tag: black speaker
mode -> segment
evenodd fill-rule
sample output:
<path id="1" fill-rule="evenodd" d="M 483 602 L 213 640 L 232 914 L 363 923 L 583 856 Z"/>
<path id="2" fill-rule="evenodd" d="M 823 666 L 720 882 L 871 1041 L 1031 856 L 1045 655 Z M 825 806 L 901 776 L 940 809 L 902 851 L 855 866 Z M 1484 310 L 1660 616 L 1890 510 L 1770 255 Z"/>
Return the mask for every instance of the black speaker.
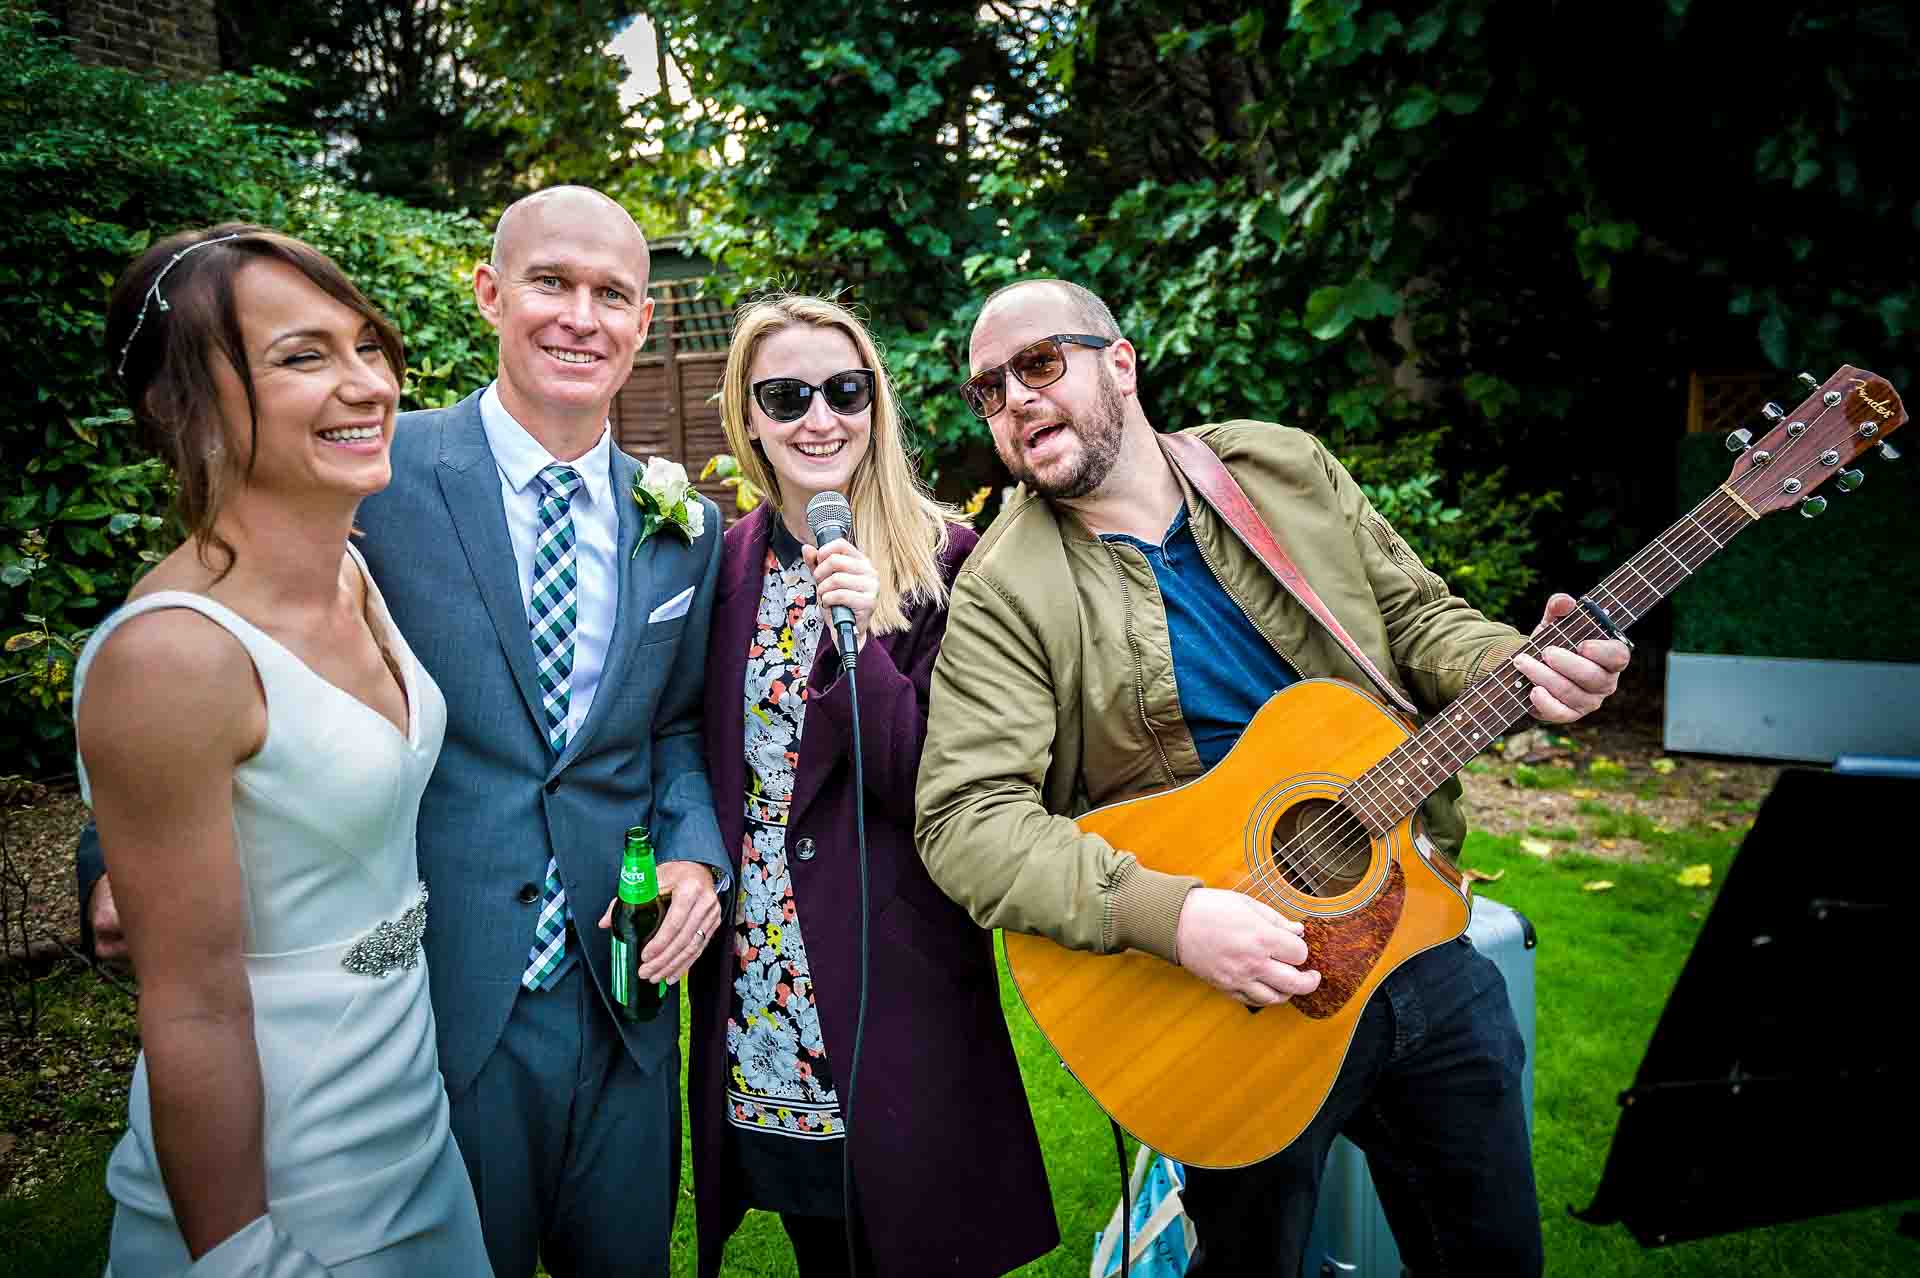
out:
<path id="1" fill-rule="evenodd" d="M 1623 1222 L 1642 1246 L 1657 1246 L 1786 1221 L 1920 1197 L 1920 1122 L 1916 1122 L 1913 1015 L 1920 976 L 1920 914 L 1915 907 L 1920 777 L 1787 769 L 1768 796 L 1731 866 L 1658 1023 L 1632 1087 L 1620 1096 L 1622 1112 L 1596 1198 L 1578 1218 L 1599 1224 Z"/>

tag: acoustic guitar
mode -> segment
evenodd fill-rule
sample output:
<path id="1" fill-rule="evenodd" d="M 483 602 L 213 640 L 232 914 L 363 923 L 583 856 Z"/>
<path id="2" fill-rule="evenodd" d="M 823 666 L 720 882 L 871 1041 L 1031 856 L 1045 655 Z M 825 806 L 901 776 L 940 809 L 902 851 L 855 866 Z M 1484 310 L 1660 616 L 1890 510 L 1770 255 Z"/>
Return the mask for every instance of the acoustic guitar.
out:
<path id="1" fill-rule="evenodd" d="M 1017 991 L 1053 1049 L 1109 1115 L 1147 1145 L 1185 1163 L 1214 1168 L 1250 1165 L 1288 1146 L 1318 1114 L 1341 1067 L 1362 1009 L 1381 981 L 1410 957 L 1460 936 L 1469 920 L 1470 884 L 1424 834 L 1417 810 L 1456 771 L 1524 716 L 1531 682 L 1508 660 L 1418 728 L 1366 692 L 1336 679 L 1305 679 L 1273 695 L 1222 762 L 1192 783 L 1088 811 L 1077 823 L 1152 868 L 1247 894 L 1304 923 L 1309 965 L 1324 978 L 1315 993 L 1251 1014 L 1246 1006 L 1170 963 L 1137 951 L 1102 956 L 1068 949 L 1036 935 L 1008 932 L 1004 944 Z M 1534 637 L 1523 652 L 1619 634 L 1663 599 L 1749 524 L 1791 505 L 1812 516 L 1827 503 L 1813 492 L 1831 478 L 1842 492 L 1858 486 L 1863 474 L 1848 463 L 1883 440 L 1907 420 L 1899 397 L 1884 378 L 1844 365 L 1823 384 L 1800 374 L 1814 392 L 1790 414 L 1767 404 L 1771 427 L 1757 443 L 1743 429 L 1727 439 L 1740 454 L 1724 484 L 1585 596 L 1577 610 Z"/>

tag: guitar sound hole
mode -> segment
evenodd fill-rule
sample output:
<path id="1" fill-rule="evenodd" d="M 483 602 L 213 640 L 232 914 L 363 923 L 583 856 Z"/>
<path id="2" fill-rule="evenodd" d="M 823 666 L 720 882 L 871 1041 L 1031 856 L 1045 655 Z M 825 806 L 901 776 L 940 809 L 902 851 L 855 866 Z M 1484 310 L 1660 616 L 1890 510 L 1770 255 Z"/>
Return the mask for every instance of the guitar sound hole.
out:
<path id="1" fill-rule="evenodd" d="M 1354 816 L 1331 800 L 1312 799 L 1299 803 L 1282 814 L 1273 831 L 1272 850 L 1276 870 L 1299 891 L 1318 896 L 1335 896 L 1355 888 L 1363 880 L 1372 856 L 1368 832 Z"/>

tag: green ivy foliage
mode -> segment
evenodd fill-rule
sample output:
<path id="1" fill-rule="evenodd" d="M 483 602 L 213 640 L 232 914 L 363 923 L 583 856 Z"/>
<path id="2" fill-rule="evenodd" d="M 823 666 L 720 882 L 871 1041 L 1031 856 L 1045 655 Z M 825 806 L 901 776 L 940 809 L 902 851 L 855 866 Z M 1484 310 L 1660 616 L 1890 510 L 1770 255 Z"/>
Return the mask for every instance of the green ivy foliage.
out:
<path id="1" fill-rule="evenodd" d="M 0 376 L 0 674 L 0 751 L 36 772 L 61 772 L 70 764 L 71 664 L 91 627 L 123 598 L 140 571 L 179 539 L 167 516 L 171 496 L 166 474 L 133 431 L 103 345 L 106 295 L 121 270 L 155 238 L 181 228 L 233 219 L 257 221 L 305 238 L 327 251 L 396 323 L 407 339 L 411 365 L 404 407 L 442 406 L 490 376 L 492 338 L 464 294 L 464 278 L 487 247 L 483 228 L 464 218 L 420 211 L 318 179 L 305 163 L 317 140 L 257 121 L 286 82 L 277 76 L 216 76 L 198 84 L 171 85 L 115 69 L 82 66 L 18 0 L 0 0 L 0 213 L 0 341 L 10 353 Z"/>
<path id="2" fill-rule="evenodd" d="M 1490 613 L 1530 626 L 1548 587 L 1580 591 L 1666 523 L 1666 476 L 1692 370 L 1762 369 L 1826 371 L 1846 360 L 1909 384 L 1920 272 L 1920 182 L 1900 158 L 1920 123 L 1910 5 L 1684 0 L 1633 6 L 1542 5 L 1529 0 L 1303 0 L 1265 9 L 1219 0 L 1011 0 L 991 5 L 822 0 L 800 21 L 773 21 L 754 0 L 674 0 L 653 12 L 695 95 L 686 105 L 650 104 L 663 159 L 656 197 L 690 210 L 698 239 L 752 287 L 841 289 L 868 309 L 947 493 L 995 480 L 983 432 L 949 391 L 965 369 L 969 323 L 993 286 L 1041 273 L 1065 275 L 1102 293 L 1143 355 L 1143 403 L 1162 428 L 1231 416 L 1273 417 L 1321 433 L 1456 588 Z"/>
<path id="3" fill-rule="evenodd" d="M 221 5 L 221 58 L 225 69 L 242 72 L 266 68 L 301 77 L 264 118 L 327 137 L 330 144 L 312 158 L 322 171 L 358 189 L 399 199 L 417 207 L 478 212 L 503 206 L 527 191 L 562 182 L 585 181 L 605 187 L 635 156 L 620 97 L 628 68 L 607 42 L 640 11 L 630 0 L 574 0 L 562 5 L 537 5 L 518 0 L 330 0 L 326 4 Z"/>
<path id="4" fill-rule="evenodd" d="M 1920 662 L 1920 617 L 1913 605 L 1920 596 L 1920 558 L 1912 554 L 1911 514 L 1920 504 L 1920 476 L 1910 464 L 1886 464 L 1870 451 L 1853 463 L 1866 477 L 1858 491 L 1843 492 L 1831 480 L 1818 490 L 1829 504 L 1816 518 L 1802 518 L 1790 507 L 1746 527 L 1673 595 L 1672 649 L 1679 652 L 1845 661 Z M 1673 515 L 1690 510 L 1735 474 L 1735 461 L 1716 437 L 1693 433 L 1678 442 Z"/>
<path id="5" fill-rule="evenodd" d="M 1358 56 L 1433 38 L 1375 21 L 1360 37 L 1310 30 L 1318 6 L 1296 5 L 1296 32 L 1256 17 L 1190 28 L 1168 19 L 1180 5 L 897 5 L 841 0 L 810 6 L 808 23 L 770 23 L 754 0 L 682 0 L 654 13 L 696 99 L 657 127 L 666 154 L 731 156 L 732 164 L 680 168 L 655 186 L 656 196 L 697 208 L 696 241 L 731 270 L 744 291 L 785 286 L 842 293 L 866 308 L 943 489 L 957 496 L 996 478 L 988 433 L 951 391 L 965 371 L 970 324 L 992 288 L 1041 273 L 1071 278 L 1104 295 L 1143 356 L 1145 408 L 1165 428 L 1241 416 L 1286 421 L 1327 434 L 1393 512 L 1404 533 L 1478 605 L 1507 614 L 1533 581 L 1531 520 L 1555 502 L 1551 490 L 1492 497 L 1498 466 L 1443 479 L 1439 451 L 1445 416 L 1395 381 L 1395 364 L 1409 362 L 1390 336 L 1414 265 L 1393 237 L 1401 217 L 1390 201 L 1405 179 L 1413 118 L 1349 96 Z M 1254 55 L 1270 29 L 1275 64 L 1295 73 L 1291 146 L 1248 148 L 1216 136 L 1181 181 L 1142 170 L 1122 135 L 1149 133 L 1179 121 L 1124 116 L 1119 103 L 1074 87 L 1114 81 L 1099 62 L 1107 28 L 1139 20 L 1167 32 L 1140 53 L 1150 60 L 1202 55 L 1217 45 Z M 1464 111 L 1479 71 L 1467 67 L 1436 101 L 1436 110 Z"/>

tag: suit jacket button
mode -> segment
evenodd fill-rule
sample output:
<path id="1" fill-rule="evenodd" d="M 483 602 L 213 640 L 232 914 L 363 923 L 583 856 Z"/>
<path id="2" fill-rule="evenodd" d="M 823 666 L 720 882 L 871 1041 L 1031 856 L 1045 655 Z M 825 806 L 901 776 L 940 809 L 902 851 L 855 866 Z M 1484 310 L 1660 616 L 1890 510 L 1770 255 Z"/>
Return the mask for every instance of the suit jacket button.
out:
<path id="1" fill-rule="evenodd" d="M 544 788 L 546 793 L 551 795 L 557 792 L 561 784 L 559 779 L 555 778 L 547 782 Z"/>
<path id="2" fill-rule="evenodd" d="M 541 892 L 540 886 L 532 882 L 527 882 L 522 885 L 517 894 L 518 901 L 523 904 L 532 904 L 540 898 Z"/>
<path id="3" fill-rule="evenodd" d="M 815 843 L 811 837 L 803 837 L 796 841 L 795 852 L 798 858 L 802 860 L 811 860 L 815 854 Z"/>

